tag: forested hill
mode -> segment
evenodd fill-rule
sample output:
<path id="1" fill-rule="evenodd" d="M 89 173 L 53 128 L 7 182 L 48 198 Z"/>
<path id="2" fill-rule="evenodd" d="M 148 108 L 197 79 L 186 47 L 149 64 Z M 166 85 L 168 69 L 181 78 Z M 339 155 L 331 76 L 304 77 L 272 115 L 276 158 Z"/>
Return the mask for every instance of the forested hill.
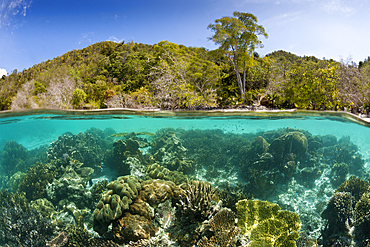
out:
<path id="1" fill-rule="evenodd" d="M 204 109 L 218 107 L 234 107 L 244 105 L 264 105 L 270 108 L 335 109 L 351 108 L 356 111 L 370 110 L 370 62 L 366 60 L 358 65 L 341 63 L 331 60 L 325 60 L 307 56 L 302 57 L 283 51 L 277 51 L 260 58 L 256 52 L 243 66 L 247 69 L 241 75 L 245 80 L 245 99 L 241 98 L 235 72 L 223 50 L 219 49 L 210 51 L 203 48 L 187 47 L 164 41 L 153 45 L 107 41 L 97 43 L 80 50 L 74 50 L 54 59 L 43 62 L 21 72 L 15 70 L 11 74 L 0 79 L 0 110 L 32 108 L 88 109 L 122 107 L 137 108 L 192 109 Z"/>

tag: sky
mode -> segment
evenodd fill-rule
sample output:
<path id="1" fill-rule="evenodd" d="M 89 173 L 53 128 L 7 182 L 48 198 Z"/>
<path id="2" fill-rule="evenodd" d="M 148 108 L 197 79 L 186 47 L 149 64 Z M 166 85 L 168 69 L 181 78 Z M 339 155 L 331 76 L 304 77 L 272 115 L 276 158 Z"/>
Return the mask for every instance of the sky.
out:
<path id="1" fill-rule="evenodd" d="M 234 11 L 251 13 L 257 17 L 258 23 L 264 27 L 269 37 L 260 37 L 264 47 L 256 50 L 262 56 L 274 51 L 283 50 L 301 56 L 314 56 L 321 59 L 350 60 L 357 63 L 370 56 L 369 33 L 370 14 L 370 1 L 358 0 L 129 0 L 17 0 L 0 0 L 0 77 L 15 70 L 21 71 L 41 62 L 54 58 L 75 49 L 80 49 L 100 41 L 131 42 L 154 44 L 164 40 L 187 46 L 202 47 L 212 50 L 218 47 L 208 39 L 213 33 L 206 27 L 217 19 L 232 15 Z"/>

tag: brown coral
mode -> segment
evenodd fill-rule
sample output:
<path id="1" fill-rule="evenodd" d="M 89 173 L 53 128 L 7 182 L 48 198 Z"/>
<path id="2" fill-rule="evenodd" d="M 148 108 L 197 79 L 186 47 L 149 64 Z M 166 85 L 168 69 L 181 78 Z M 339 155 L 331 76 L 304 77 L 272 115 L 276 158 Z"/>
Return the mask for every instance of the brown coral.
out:
<path id="1" fill-rule="evenodd" d="M 174 198 L 177 199 L 179 198 L 181 192 L 180 190 L 176 185 L 176 184 L 170 181 L 166 181 L 157 179 L 153 180 L 148 180 L 143 182 L 142 185 L 142 191 L 140 191 L 140 195 L 139 197 L 144 201 L 148 202 L 151 206 L 156 205 L 165 201 L 165 200 Z"/>
<path id="2" fill-rule="evenodd" d="M 107 185 L 108 191 L 103 194 L 93 214 L 94 216 L 94 230 L 101 234 L 101 235 L 105 233 L 110 223 L 117 219 L 121 217 L 124 211 L 129 209 L 129 205 L 131 204 L 133 199 L 137 198 L 139 191 L 141 188 L 140 180 L 133 176 L 124 176 L 118 178 L 112 182 Z"/>
<path id="3" fill-rule="evenodd" d="M 123 243 L 131 241 L 137 241 L 141 239 L 149 239 L 150 237 L 155 235 L 155 229 L 151 221 L 143 216 L 139 215 L 133 215 L 128 212 L 126 212 L 123 217 L 117 220 L 113 224 L 113 236 L 114 240 L 118 243 Z"/>
<path id="4" fill-rule="evenodd" d="M 198 243 L 198 247 L 227 247 L 232 246 L 235 240 L 236 236 L 240 233 L 240 229 L 235 226 L 235 217 L 234 213 L 230 210 L 226 208 L 224 208 L 215 215 L 209 222 L 211 227 L 210 231 L 214 232 L 214 236 L 209 239 L 207 237 L 203 237 Z"/>

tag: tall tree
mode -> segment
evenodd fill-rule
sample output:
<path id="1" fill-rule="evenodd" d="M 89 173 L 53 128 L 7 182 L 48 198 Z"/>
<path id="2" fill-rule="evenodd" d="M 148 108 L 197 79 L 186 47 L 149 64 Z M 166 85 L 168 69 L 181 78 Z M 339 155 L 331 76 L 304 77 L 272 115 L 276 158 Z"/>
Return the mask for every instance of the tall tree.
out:
<path id="1" fill-rule="evenodd" d="M 248 68 L 254 64 L 253 52 L 258 47 L 263 47 L 262 43 L 259 39 L 260 34 L 266 38 L 269 37 L 262 26 L 257 24 L 257 18 L 252 14 L 235 11 L 232 17 L 225 17 L 215 20 L 215 23 L 208 26 L 215 34 L 209 39 L 220 45 L 220 49 L 224 50 L 235 71 L 240 92 L 243 102 L 245 98 L 246 76 Z M 243 79 L 241 75 L 241 69 L 243 74 Z"/>

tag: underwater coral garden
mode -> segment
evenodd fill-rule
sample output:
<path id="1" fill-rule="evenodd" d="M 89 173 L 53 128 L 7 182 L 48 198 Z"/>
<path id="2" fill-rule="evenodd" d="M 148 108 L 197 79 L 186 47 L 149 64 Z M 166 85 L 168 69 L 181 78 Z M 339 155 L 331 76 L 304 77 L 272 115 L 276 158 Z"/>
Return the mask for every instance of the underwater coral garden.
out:
<path id="1" fill-rule="evenodd" d="M 242 134 L 225 133 L 221 130 L 191 130 L 164 128 L 154 133 L 144 132 L 118 133 L 113 129 L 90 128 L 82 134 L 65 133 L 49 145 L 29 150 L 15 141 L 9 141 L 1 146 L 0 157 L 0 246 L 92 246 L 196 246 L 200 247 L 269 246 L 370 246 L 370 192 L 369 175 L 365 167 L 365 161 L 355 144 L 346 135 L 339 139 L 332 135 L 313 135 L 307 131 L 288 128 L 262 132 Z"/>

